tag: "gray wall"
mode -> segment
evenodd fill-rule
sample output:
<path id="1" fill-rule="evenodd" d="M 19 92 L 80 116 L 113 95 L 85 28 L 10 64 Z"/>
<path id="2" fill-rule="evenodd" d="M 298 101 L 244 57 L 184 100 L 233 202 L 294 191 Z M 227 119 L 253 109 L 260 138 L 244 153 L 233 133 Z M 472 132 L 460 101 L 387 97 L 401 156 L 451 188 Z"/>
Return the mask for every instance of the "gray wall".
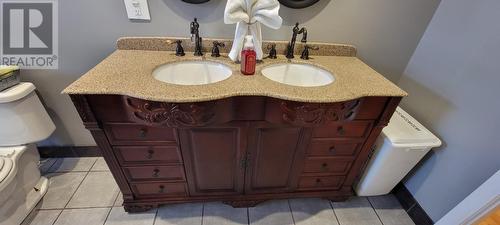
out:
<path id="1" fill-rule="evenodd" d="M 444 146 L 433 151 L 414 173 L 410 175 L 405 184 L 428 214 L 436 221 L 449 211 L 488 178 L 500 169 L 500 118 L 500 74 L 500 0 L 443 0 L 408 65 L 399 85 L 411 94 L 403 102 L 404 108 L 443 139 Z"/>
<path id="2" fill-rule="evenodd" d="M 52 138 L 42 144 L 49 145 L 93 145 L 94 143 L 89 134 L 83 127 L 68 97 L 60 94 L 62 89 L 98 63 L 113 51 L 116 39 L 122 36 L 188 36 L 188 26 L 195 14 L 200 20 L 202 37 L 232 38 L 234 31 L 234 25 L 223 25 L 223 13 L 226 1 L 215 0 L 199 5 L 186 4 L 178 0 L 149 0 L 152 22 L 132 22 L 127 19 L 123 1 L 119 0 L 65 0 L 59 2 L 59 21 L 60 69 L 56 71 L 25 71 L 23 75 L 27 80 L 34 81 L 46 102 L 58 128 Z M 277 31 L 264 29 L 264 39 L 286 40 L 290 38 L 290 26 L 298 20 L 309 28 L 309 40 L 355 44 L 358 48 L 360 58 L 393 81 L 397 81 L 402 73 L 418 42 L 439 3 L 439 0 L 322 0 L 313 7 L 302 10 L 294 10 L 283 7 L 280 13 L 285 20 L 285 26 Z"/>

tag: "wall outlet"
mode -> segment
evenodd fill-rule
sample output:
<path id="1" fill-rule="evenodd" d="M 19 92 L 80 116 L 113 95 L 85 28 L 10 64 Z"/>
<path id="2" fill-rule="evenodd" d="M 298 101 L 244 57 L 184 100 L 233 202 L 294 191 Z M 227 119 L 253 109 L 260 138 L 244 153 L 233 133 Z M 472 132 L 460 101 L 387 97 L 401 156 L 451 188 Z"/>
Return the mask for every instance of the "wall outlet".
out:
<path id="1" fill-rule="evenodd" d="M 150 20 L 150 15 L 147 0 L 124 0 L 128 17 L 129 19 Z"/>

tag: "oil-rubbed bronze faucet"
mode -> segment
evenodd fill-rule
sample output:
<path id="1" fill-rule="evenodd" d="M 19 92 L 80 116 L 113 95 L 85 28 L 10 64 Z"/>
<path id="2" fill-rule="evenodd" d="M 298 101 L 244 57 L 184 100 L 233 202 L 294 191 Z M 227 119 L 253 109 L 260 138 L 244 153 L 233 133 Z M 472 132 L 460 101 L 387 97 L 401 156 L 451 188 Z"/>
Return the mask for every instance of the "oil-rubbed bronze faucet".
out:
<path id="1" fill-rule="evenodd" d="M 191 42 L 194 42 L 195 44 L 195 48 L 194 55 L 197 56 L 203 56 L 202 47 L 202 39 L 199 35 L 199 24 L 196 17 L 194 20 L 190 25 L 191 37 Z"/>
<path id="2" fill-rule="evenodd" d="M 302 38 L 301 42 L 303 43 L 307 43 L 307 29 L 304 27 L 303 26 L 300 30 L 299 27 L 299 23 L 297 22 L 294 27 L 291 41 L 288 43 L 287 50 L 286 58 L 290 59 L 294 58 L 294 51 L 296 40 L 298 34 L 302 34 Z"/>

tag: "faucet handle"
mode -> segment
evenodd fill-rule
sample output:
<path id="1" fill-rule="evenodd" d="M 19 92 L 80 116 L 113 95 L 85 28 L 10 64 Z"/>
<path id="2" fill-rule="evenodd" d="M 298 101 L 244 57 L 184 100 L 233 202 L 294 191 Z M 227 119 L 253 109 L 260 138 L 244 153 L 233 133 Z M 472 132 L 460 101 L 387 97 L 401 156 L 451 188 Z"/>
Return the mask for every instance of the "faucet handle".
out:
<path id="1" fill-rule="evenodd" d="M 275 43 L 271 43 L 267 45 L 267 49 L 269 50 L 269 55 L 266 57 L 271 59 L 275 59 L 277 58 L 277 54 L 276 45 Z"/>
<path id="2" fill-rule="evenodd" d="M 224 49 L 225 45 L 223 42 L 215 41 L 213 41 L 212 53 L 211 56 L 214 57 L 220 57 L 220 54 L 219 47 L 223 47 Z"/>
<path id="3" fill-rule="evenodd" d="M 304 47 L 304 50 L 303 50 L 300 58 L 304 60 L 308 60 L 310 59 L 309 54 L 309 49 L 314 50 L 319 50 L 319 47 L 315 46 L 307 45 L 307 43 Z"/>
<path id="4" fill-rule="evenodd" d="M 184 56 L 185 54 L 182 44 L 182 40 L 176 40 L 172 42 L 169 44 L 174 44 L 174 42 L 177 46 L 176 47 L 176 56 Z"/>

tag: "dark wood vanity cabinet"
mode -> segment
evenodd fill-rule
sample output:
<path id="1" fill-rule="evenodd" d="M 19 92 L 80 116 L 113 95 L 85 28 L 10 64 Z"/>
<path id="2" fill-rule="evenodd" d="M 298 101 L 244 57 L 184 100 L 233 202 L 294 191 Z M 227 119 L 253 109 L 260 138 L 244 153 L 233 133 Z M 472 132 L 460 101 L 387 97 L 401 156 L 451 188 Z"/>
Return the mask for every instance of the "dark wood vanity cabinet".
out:
<path id="1" fill-rule="evenodd" d="M 87 129 L 91 131 L 124 196 L 124 206 L 127 211 L 142 211 L 163 204 L 200 201 L 222 201 L 237 207 L 252 206 L 266 200 L 279 198 L 320 197 L 338 201 L 344 200 L 353 194 L 352 188 L 368 160 L 372 144 L 387 124 L 401 98 L 397 97 L 368 97 L 336 103 L 306 103 L 289 101 L 266 97 L 233 97 L 212 101 L 192 103 L 170 103 L 151 101 L 117 95 L 70 95 Z"/>

